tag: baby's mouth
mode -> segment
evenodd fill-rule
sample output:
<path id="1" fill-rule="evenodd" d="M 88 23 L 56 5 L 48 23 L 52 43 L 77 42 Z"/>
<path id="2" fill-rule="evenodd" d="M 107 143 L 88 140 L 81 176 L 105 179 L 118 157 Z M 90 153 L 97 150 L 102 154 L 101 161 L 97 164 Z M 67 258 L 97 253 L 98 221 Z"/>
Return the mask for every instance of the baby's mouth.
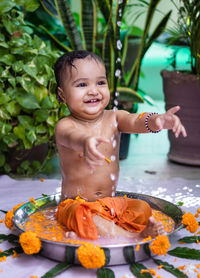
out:
<path id="1" fill-rule="evenodd" d="M 84 103 L 96 103 L 100 102 L 100 99 L 91 99 L 89 100 L 88 100 Z"/>

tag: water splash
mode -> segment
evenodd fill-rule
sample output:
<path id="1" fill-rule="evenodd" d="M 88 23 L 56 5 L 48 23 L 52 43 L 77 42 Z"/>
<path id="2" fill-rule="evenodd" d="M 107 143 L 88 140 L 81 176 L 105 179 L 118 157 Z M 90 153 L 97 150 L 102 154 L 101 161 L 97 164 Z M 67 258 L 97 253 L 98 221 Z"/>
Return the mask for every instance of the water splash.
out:
<path id="1" fill-rule="evenodd" d="M 110 159 L 112 162 L 116 160 L 116 156 L 115 155 L 111 155 L 111 158 Z"/>
<path id="2" fill-rule="evenodd" d="M 115 140 L 113 140 L 113 145 L 112 143 L 113 147 L 114 148 L 115 148 L 117 144 L 117 141 Z"/>
<path id="3" fill-rule="evenodd" d="M 110 176 L 110 177 L 113 182 L 116 178 L 115 175 L 111 173 Z"/>

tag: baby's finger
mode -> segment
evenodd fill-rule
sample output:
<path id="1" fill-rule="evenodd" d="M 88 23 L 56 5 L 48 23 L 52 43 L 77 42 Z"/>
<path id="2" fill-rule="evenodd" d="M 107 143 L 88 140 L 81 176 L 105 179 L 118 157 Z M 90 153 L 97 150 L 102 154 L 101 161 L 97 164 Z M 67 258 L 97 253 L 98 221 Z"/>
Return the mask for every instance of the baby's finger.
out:
<path id="1" fill-rule="evenodd" d="M 173 130 L 175 134 L 175 136 L 177 139 L 181 131 L 182 126 L 180 125 L 178 125 L 176 129 L 174 130 L 176 131 Z"/>
<path id="2" fill-rule="evenodd" d="M 96 139 L 100 145 L 100 143 L 108 143 L 111 141 L 107 139 L 102 137 L 97 137 Z"/>
<path id="3" fill-rule="evenodd" d="M 183 136 L 183 137 L 187 137 L 187 133 L 185 128 L 182 124 L 181 126 L 181 132 Z"/>
<path id="4" fill-rule="evenodd" d="M 174 114 L 178 111 L 180 110 L 180 106 L 175 106 L 171 108 L 167 111 L 167 113 L 171 113 Z"/>

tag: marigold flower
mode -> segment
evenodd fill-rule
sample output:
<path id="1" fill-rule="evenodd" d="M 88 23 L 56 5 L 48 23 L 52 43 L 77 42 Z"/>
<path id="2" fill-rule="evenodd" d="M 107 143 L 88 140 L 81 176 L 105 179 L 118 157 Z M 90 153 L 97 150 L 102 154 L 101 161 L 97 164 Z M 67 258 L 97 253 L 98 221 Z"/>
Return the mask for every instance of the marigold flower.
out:
<path id="1" fill-rule="evenodd" d="M 4 219 L 0 219 L 0 223 L 3 223 L 4 221 Z"/>
<path id="2" fill-rule="evenodd" d="M 192 233 L 196 232 L 199 227 L 199 223 L 198 222 L 195 218 L 195 217 L 192 213 L 188 212 L 190 213 L 185 213 L 182 217 L 182 224 L 186 226 L 186 229 Z"/>
<path id="3" fill-rule="evenodd" d="M 5 261 L 6 261 L 7 257 L 5 256 L 1 257 L 0 258 L 0 262 Z"/>
<path id="4" fill-rule="evenodd" d="M 8 229 L 12 229 L 13 225 L 13 219 L 12 221 L 14 214 L 13 215 L 13 211 L 10 210 L 6 213 L 5 218 L 5 224 Z"/>
<path id="5" fill-rule="evenodd" d="M 104 250 L 99 247 L 99 245 L 95 246 L 94 244 L 90 243 L 85 243 L 85 244 L 80 246 L 77 250 L 77 252 L 78 258 L 81 263 L 83 267 L 88 268 L 101 268 L 105 263 L 105 257 Z"/>
<path id="6" fill-rule="evenodd" d="M 41 178 L 40 181 L 43 182 L 45 181 L 44 178 Z"/>
<path id="7" fill-rule="evenodd" d="M 152 243 L 149 247 L 155 256 L 156 255 L 158 254 L 159 256 L 162 255 L 166 255 L 166 253 L 168 250 L 170 246 L 170 244 L 167 236 L 165 235 L 158 235 Z"/>
<path id="8" fill-rule="evenodd" d="M 19 257 L 20 255 L 14 250 L 13 249 L 13 253 L 12 257 L 15 258 Z"/>
<path id="9" fill-rule="evenodd" d="M 13 213 L 20 207 L 26 203 L 22 203 L 20 204 L 19 204 L 13 207 Z"/>
<path id="10" fill-rule="evenodd" d="M 21 245 L 24 252 L 29 255 L 35 254 L 39 252 L 41 248 L 41 240 L 37 237 L 36 233 L 29 231 L 22 233 L 19 238 L 19 241 Z"/>
<path id="11" fill-rule="evenodd" d="M 30 202 L 34 204 L 37 204 L 34 198 L 33 197 L 29 199 L 29 203 Z"/>
<path id="12" fill-rule="evenodd" d="M 139 251 L 140 247 L 140 246 L 139 242 L 136 247 L 136 251 Z"/>

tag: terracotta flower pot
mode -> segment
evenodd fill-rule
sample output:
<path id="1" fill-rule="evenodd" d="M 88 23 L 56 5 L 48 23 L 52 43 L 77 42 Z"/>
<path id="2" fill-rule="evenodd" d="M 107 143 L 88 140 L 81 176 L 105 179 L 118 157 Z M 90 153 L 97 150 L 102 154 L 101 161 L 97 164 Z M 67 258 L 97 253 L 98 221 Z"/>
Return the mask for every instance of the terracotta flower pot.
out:
<path id="1" fill-rule="evenodd" d="M 170 149 L 168 154 L 168 158 L 173 161 L 184 164 L 193 165 L 200 165 L 200 80 L 197 79 L 196 75 L 175 71 L 168 71 L 164 70 L 161 73 L 163 80 L 163 87 L 165 98 L 166 110 L 174 106 L 178 105 L 182 108 L 177 113 L 186 129 L 188 136 L 185 138 L 181 135 L 176 139 L 172 131 L 168 131 L 168 135 L 170 143 Z"/>

